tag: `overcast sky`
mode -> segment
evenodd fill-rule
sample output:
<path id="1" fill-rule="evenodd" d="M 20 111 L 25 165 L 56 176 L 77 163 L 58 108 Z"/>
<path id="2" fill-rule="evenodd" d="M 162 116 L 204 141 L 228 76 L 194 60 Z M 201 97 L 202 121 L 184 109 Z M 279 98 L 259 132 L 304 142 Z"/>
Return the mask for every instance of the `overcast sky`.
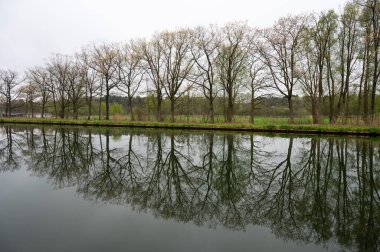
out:
<path id="1" fill-rule="evenodd" d="M 222 25 L 227 22 L 234 21 L 247 21 L 250 25 L 260 27 L 270 26 L 280 17 L 289 14 L 296 14 L 322 11 L 333 8 L 339 12 L 346 0 L 186 0 L 84 0 L 0 0 L 0 69 L 14 69 L 18 71 L 23 71 L 29 67 L 42 64 L 53 53 L 71 54 L 79 50 L 82 46 L 92 42 L 117 42 L 124 41 L 134 38 L 148 37 L 157 31 L 174 29 L 180 27 L 193 27 L 199 25 L 217 24 Z"/>

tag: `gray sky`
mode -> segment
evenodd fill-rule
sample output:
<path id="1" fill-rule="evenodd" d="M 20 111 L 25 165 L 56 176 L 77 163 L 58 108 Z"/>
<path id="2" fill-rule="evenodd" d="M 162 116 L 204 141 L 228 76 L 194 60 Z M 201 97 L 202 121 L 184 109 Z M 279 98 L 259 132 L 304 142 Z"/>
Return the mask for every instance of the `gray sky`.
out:
<path id="1" fill-rule="evenodd" d="M 221 25 L 230 21 L 247 21 L 251 26 L 264 27 L 272 25 L 280 17 L 289 14 L 296 14 L 321 11 L 333 8 L 339 12 L 346 0 L 207 0 L 123 0 L 0 0 L 0 69 L 14 69 L 22 72 L 29 67 L 42 64 L 53 53 L 71 54 L 79 50 L 82 46 L 92 42 L 119 42 L 134 38 L 148 37 L 156 31 L 169 30 L 180 27 L 191 27 L 199 25 L 217 24 Z"/>

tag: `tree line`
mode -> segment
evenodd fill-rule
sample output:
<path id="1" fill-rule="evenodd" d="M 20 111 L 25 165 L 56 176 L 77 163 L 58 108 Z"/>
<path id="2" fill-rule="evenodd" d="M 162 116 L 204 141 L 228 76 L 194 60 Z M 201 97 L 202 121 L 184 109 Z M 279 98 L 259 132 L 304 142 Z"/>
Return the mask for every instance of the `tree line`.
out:
<path id="1" fill-rule="evenodd" d="M 51 56 L 44 65 L 31 68 L 22 76 L 11 70 L 0 70 L 0 98 L 4 106 L 4 116 L 12 116 L 12 101 L 22 98 L 32 111 L 36 103 L 42 118 L 49 109 L 56 117 L 64 118 L 70 116 L 77 120 L 81 111 L 86 107 L 86 115 L 88 119 L 97 114 L 105 113 L 105 119 L 110 120 L 110 98 L 112 94 L 122 94 L 128 102 L 128 113 L 131 120 L 136 120 L 132 101 L 139 95 L 146 97 L 146 104 L 151 103 L 155 111 L 156 120 L 163 121 L 162 106 L 165 101 L 170 105 L 170 121 L 174 122 L 179 101 L 187 103 L 185 97 L 202 98 L 209 122 L 215 123 L 215 100 L 222 100 L 216 106 L 222 106 L 226 122 L 233 122 L 236 113 L 236 104 L 244 102 L 249 104 L 250 121 L 254 124 L 254 117 L 262 97 L 271 95 L 280 96 L 286 99 L 290 124 L 294 122 L 294 98 L 300 95 L 305 99 L 314 123 L 322 123 L 324 116 L 328 116 L 330 123 L 336 123 L 338 119 L 345 122 L 352 112 L 351 106 L 365 123 L 370 123 L 379 111 L 378 96 L 380 29 L 380 6 L 378 0 L 356 0 L 347 2 L 339 15 L 333 10 L 316 13 L 297 15 L 291 15 L 278 19 L 273 26 L 261 29 L 252 27 L 243 22 L 228 23 L 222 27 L 214 25 L 186 28 L 156 33 L 149 39 L 137 39 L 122 43 L 104 43 L 87 45 L 72 56 L 58 54 Z M 322 106 L 328 107 L 327 112 L 322 113 Z M 98 111 L 94 111 L 94 103 L 98 103 Z"/>

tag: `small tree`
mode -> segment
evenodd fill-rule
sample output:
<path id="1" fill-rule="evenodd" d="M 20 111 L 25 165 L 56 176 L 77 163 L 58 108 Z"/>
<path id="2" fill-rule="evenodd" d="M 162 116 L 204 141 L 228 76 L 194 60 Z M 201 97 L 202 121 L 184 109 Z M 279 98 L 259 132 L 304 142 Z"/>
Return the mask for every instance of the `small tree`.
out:
<path id="1" fill-rule="evenodd" d="M 41 108 L 41 116 L 43 119 L 45 115 L 46 105 L 48 101 L 49 97 L 48 73 L 46 69 L 41 67 L 34 67 L 36 68 L 29 69 L 26 74 L 26 78 L 27 78 L 30 84 L 35 85 L 35 87 L 38 93 L 40 98 Z"/>
<path id="2" fill-rule="evenodd" d="M 18 97 L 19 93 L 16 88 L 21 82 L 19 79 L 18 73 L 16 71 L 10 70 L 0 70 L 0 95 L 4 96 L 5 104 L 5 116 L 11 116 L 12 114 L 12 101 L 13 101 Z"/>
<path id="3" fill-rule="evenodd" d="M 34 115 L 34 103 L 37 98 L 39 98 L 38 88 L 37 84 L 33 83 L 28 83 L 28 84 L 20 88 L 19 92 L 20 94 L 20 96 L 24 97 L 26 106 L 25 113 L 28 114 L 29 110 L 28 108 L 30 108 L 31 116 L 33 119 Z"/>

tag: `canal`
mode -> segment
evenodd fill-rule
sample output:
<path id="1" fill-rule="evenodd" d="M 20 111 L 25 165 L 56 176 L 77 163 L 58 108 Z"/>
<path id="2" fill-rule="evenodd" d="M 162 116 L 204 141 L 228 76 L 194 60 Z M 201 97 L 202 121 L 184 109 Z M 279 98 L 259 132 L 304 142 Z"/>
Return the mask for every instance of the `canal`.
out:
<path id="1" fill-rule="evenodd" d="M 115 128 L 95 128 L 0 125 L 0 251 L 14 252 L 27 251 L 307 251 L 379 251 L 380 233 L 380 139 L 374 138 L 304 136 L 300 135 L 272 135 L 241 133 Z"/>

